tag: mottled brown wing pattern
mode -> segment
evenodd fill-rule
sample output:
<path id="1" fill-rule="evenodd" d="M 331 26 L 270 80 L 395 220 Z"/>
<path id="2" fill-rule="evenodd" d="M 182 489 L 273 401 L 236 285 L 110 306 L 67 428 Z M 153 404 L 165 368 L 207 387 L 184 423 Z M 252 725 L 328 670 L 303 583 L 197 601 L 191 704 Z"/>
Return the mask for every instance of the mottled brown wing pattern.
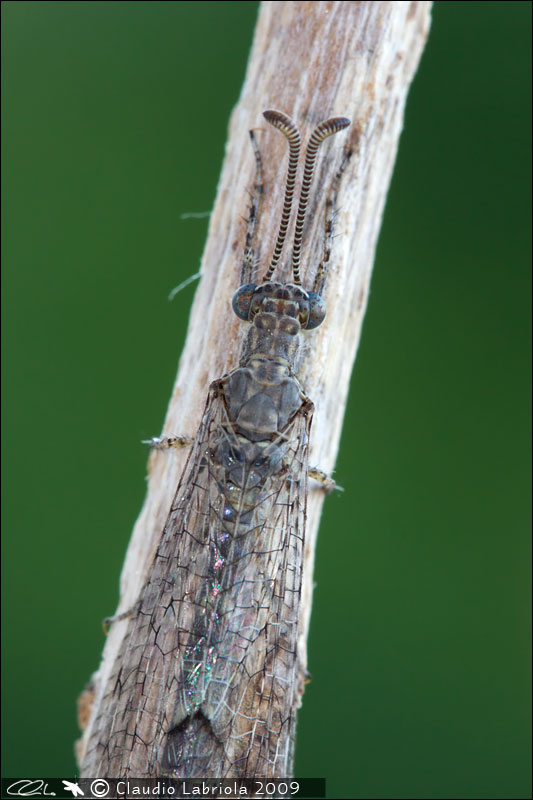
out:
<path id="1" fill-rule="evenodd" d="M 249 462 L 250 443 L 237 433 L 228 417 L 224 395 L 225 378 L 214 384 L 184 475 L 180 483 L 149 576 L 123 642 L 118 670 L 108 683 L 101 718 L 95 722 L 84 774 L 109 777 L 193 777 L 201 775 L 267 777 L 288 775 L 296 703 L 298 618 L 305 518 L 308 438 L 312 407 L 306 398 L 288 425 Z"/>

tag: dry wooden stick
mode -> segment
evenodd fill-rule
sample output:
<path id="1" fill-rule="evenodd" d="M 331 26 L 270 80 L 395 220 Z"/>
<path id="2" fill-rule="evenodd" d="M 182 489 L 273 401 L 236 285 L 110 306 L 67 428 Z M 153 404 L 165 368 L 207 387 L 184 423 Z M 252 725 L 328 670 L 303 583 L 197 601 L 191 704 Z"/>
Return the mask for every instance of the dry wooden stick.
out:
<path id="1" fill-rule="evenodd" d="M 316 407 L 312 430 L 310 463 L 330 473 L 335 463 L 349 382 L 366 305 L 375 248 L 402 125 L 406 96 L 423 49 L 430 25 L 431 2 L 266 2 L 262 3 L 242 94 L 230 120 L 227 148 L 201 268 L 202 278 L 195 296 L 185 345 L 163 432 L 195 435 L 210 382 L 237 365 L 244 325 L 234 316 L 229 302 L 239 284 L 249 190 L 254 182 L 254 156 L 248 140 L 248 129 L 255 128 L 265 170 L 265 190 L 259 226 L 261 268 L 272 253 L 279 222 L 286 165 L 285 143 L 280 135 L 264 135 L 263 109 L 276 108 L 288 114 L 298 125 L 305 139 L 316 124 L 333 115 L 349 116 L 353 124 L 343 136 L 353 154 L 339 188 L 335 227 L 326 292 L 327 320 L 315 333 L 299 372 L 300 381 Z M 133 608 L 153 558 L 187 454 L 154 452 L 150 457 L 147 497 L 132 536 L 121 578 L 119 613 Z M 326 191 L 340 162 L 343 146 L 337 136 L 322 146 L 305 232 L 302 271 L 305 285 L 306 268 L 315 273 L 322 250 Z M 301 618 L 300 658 L 306 662 L 306 642 L 311 606 L 313 558 L 323 493 L 311 490 L 309 498 Z M 113 625 L 94 682 L 94 702 L 83 738 L 78 742 L 77 755 L 81 765 L 94 719 L 118 653 L 124 625 Z"/>

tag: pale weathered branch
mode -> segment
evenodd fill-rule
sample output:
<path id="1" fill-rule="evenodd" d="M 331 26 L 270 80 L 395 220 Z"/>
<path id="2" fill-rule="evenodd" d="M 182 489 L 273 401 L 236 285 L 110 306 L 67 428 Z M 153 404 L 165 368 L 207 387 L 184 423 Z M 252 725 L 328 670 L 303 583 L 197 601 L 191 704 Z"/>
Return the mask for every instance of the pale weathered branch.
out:
<path id="1" fill-rule="evenodd" d="M 263 2 L 241 97 L 231 116 L 226 153 L 202 264 L 202 278 L 194 300 L 187 337 L 163 432 L 194 435 L 202 412 L 210 382 L 237 365 L 244 326 L 231 312 L 230 299 L 239 284 L 249 190 L 254 182 L 254 161 L 247 130 L 255 128 L 265 170 L 265 194 L 259 222 L 260 262 L 264 271 L 272 254 L 279 223 L 286 167 L 286 141 L 263 122 L 262 111 L 269 108 L 281 109 L 297 123 L 305 141 L 314 125 L 335 114 L 350 117 L 352 126 L 323 145 L 311 195 L 311 205 L 304 237 L 302 272 L 305 289 L 307 269 L 313 275 L 321 258 L 326 190 L 339 163 L 343 146 L 347 143 L 354 153 L 340 186 L 329 274 L 326 288 L 327 318 L 323 325 L 308 336 L 308 350 L 298 375 L 304 388 L 316 406 L 311 436 L 311 463 L 329 472 L 334 467 L 351 372 L 366 306 L 374 253 L 401 129 L 406 96 L 426 40 L 430 21 L 430 2 Z M 132 608 L 143 584 L 166 519 L 187 454 L 155 453 L 150 456 L 148 493 L 131 539 L 122 574 L 119 612 Z M 313 555 L 323 494 L 312 490 L 309 498 L 300 651 L 305 664 L 305 644 L 311 605 Z M 116 623 L 110 632 L 95 681 L 96 710 L 119 648 L 124 626 Z M 77 753 L 81 762 L 94 714 L 94 709 Z"/>

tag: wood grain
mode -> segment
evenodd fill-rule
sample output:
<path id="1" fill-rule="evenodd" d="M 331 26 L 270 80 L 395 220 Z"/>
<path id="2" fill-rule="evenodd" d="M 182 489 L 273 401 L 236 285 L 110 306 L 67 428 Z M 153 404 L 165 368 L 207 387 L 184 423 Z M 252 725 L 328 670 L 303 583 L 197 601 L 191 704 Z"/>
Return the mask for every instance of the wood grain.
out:
<path id="1" fill-rule="evenodd" d="M 254 160 L 247 131 L 255 129 L 264 165 L 265 193 L 259 222 L 260 268 L 264 271 L 270 259 L 279 225 L 287 160 L 286 141 L 263 121 L 262 111 L 268 108 L 280 109 L 296 121 L 305 142 L 314 126 L 329 116 L 348 116 L 353 122 L 344 134 L 327 141 L 320 152 L 304 237 L 302 268 L 304 289 L 306 275 L 315 273 L 322 250 L 325 198 L 331 179 L 339 165 L 345 141 L 354 152 L 340 187 L 329 275 L 325 293 L 328 315 L 322 326 L 310 334 L 307 351 L 298 374 L 300 381 L 316 408 L 311 435 L 311 464 L 329 472 L 334 468 L 350 379 L 367 302 L 374 254 L 403 121 L 406 96 L 421 56 L 430 26 L 431 2 L 266 2 L 262 3 L 241 96 L 231 116 L 225 156 L 201 267 L 202 277 L 194 299 L 185 346 L 163 431 L 195 436 L 210 382 L 236 366 L 245 326 L 232 312 L 230 300 L 239 283 L 249 193 L 254 182 Z M 132 535 L 121 578 L 119 613 L 132 608 L 146 579 L 187 454 L 152 453 L 149 460 L 147 497 Z M 323 493 L 313 489 L 309 495 L 301 624 L 300 659 L 305 663 L 306 639 L 311 607 L 313 558 Z M 95 697 L 93 711 L 76 752 L 81 765 L 93 720 L 113 669 L 125 625 L 115 623 L 106 642 L 100 666 L 93 678 Z M 288 250 L 280 261 L 286 267 Z"/>

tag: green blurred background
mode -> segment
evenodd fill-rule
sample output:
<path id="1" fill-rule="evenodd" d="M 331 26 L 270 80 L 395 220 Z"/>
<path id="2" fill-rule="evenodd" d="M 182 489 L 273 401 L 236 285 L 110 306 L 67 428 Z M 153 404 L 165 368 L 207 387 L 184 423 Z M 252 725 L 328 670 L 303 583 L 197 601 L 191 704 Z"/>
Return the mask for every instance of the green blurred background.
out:
<path id="1" fill-rule="evenodd" d="M 319 540 L 309 660 L 312 677 L 300 716 L 296 774 L 326 777 L 330 798 L 521 798 L 530 797 L 530 590 L 530 4 L 525 2 L 437 2 L 430 39 L 408 101 L 405 128 L 388 203 L 337 468 L 345 493 L 327 501 Z M 104 641 L 100 621 L 116 607 L 119 572 L 133 523 L 144 499 L 146 454 L 139 440 L 160 431 L 186 328 L 193 286 L 168 303 L 168 291 L 199 268 L 207 221 L 179 221 L 180 213 L 211 209 L 223 152 L 228 116 L 239 95 L 257 11 L 255 2 L 3 2 L 3 103 L 4 551 L 3 774 L 17 777 L 74 776 L 75 698 L 98 663 Z"/>

